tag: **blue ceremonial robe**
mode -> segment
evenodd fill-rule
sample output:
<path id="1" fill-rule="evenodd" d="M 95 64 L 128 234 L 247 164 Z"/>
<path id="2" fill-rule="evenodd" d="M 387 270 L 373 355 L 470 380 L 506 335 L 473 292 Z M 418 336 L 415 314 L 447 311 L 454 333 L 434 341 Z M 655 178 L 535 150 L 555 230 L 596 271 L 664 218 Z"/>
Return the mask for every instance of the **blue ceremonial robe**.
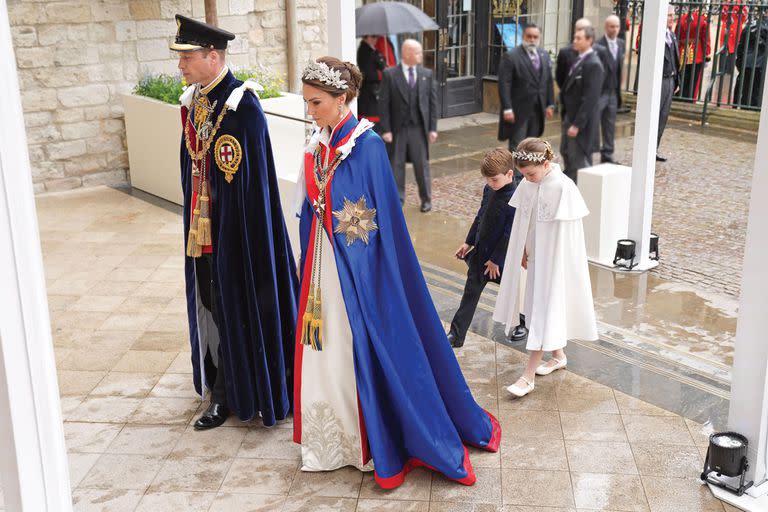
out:
<path id="1" fill-rule="evenodd" d="M 465 445 L 471 445 L 493 451 L 498 449 L 501 434 L 498 421 L 476 403 L 462 374 L 430 296 L 407 229 L 384 143 L 371 129 L 357 137 L 354 148 L 338 167 L 330 185 L 329 206 L 324 224 L 331 237 L 342 292 L 353 337 L 354 366 L 365 437 L 375 466 L 375 480 L 384 488 L 399 486 L 414 466 L 426 466 L 467 485 L 474 483 L 475 478 Z M 376 210 L 374 220 L 378 227 L 368 232 L 368 243 L 358 239 L 349 245 L 345 233 L 333 233 L 340 221 L 329 214 L 342 209 L 346 200 L 356 204 L 362 196 L 368 208 Z M 312 205 L 314 180 L 312 167 L 305 165 L 308 196 L 302 207 L 300 226 L 302 253 L 302 286 L 299 314 L 300 319 L 306 305 L 313 232 L 317 216 Z M 297 332 L 294 440 L 300 444 L 302 430 L 300 392 L 301 385 L 322 386 L 322 382 L 301 382 L 301 353 L 312 348 L 301 344 L 301 333 Z M 330 147 L 335 148 L 349 137 L 359 122 L 351 115 L 333 133 Z"/>
<path id="2" fill-rule="evenodd" d="M 195 258 L 186 257 L 185 272 L 194 384 L 197 392 L 203 395 L 204 387 L 212 387 L 214 381 L 205 374 L 205 352 L 212 338 L 217 338 L 221 346 L 219 366 L 225 365 L 227 405 L 241 420 L 250 420 L 260 414 L 263 423 L 269 426 L 288 416 L 291 408 L 294 346 L 298 287 L 294 260 L 282 212 L 270 140 L 265 115 L 256 96 L 246 90 L 237 108 L 226 113 L 210 147 L 208 170 L 210 181 L 213 277 L 217 284 L 218 295 L 213 297 L 219 318 L 217 330 L 199 303 L 197 289 L 195 270 Z M 228 184 L 213 155 L 218 137 L 232 135 L 242 148 L 242 159 L 232 181 Z M 193 186 L 191 157 L 182 138 L 181 149 L 181 178 L 184 194 L 184 239 L 186 244 L 190 223 Z M 228 73 L 207 95 L 216 106 L 210 118 L 215 122 L 231 92 L 243 83 Z M 186 122 L 188 112 L 182 107 L 182 122 Z"/>

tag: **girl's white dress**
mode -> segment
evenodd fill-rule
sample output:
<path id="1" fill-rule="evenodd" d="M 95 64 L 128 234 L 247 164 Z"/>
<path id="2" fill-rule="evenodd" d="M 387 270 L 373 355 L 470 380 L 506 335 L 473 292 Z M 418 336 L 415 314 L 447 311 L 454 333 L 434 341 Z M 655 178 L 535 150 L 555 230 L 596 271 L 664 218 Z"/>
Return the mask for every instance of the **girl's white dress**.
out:
<path id="1" fill-rule="evenodd" d="M 505 267 L 493 317 L 495 321 L 504 323 L 507 334 L 519 323 L 519 315 L 522 308 L 529 331 L 526 349 L 552 351 L 565 347 L 568 339 L 594 340 L 598 338 L 585 246 L 582 220 L 589 212 L 576 186 L 571 179 L 564 175 L 557 164 L 551 164 L 550 173 L 539 183 L 533 183 L 524 179 L 517 188 L 509 203 L 516 211 L 505 261 Z M 524 247 L 528 253 L 528 268 L 524 284 L 521 263 Z M 521 286 L 525 286 L 524 297 L 521 305 Z"/>

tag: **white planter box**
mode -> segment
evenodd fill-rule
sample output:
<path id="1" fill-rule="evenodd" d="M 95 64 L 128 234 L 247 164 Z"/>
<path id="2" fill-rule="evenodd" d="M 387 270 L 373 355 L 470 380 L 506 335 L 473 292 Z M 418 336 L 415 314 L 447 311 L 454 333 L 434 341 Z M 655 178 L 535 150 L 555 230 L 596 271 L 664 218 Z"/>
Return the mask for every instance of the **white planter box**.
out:
<path id="1" fill-rule="evenodd" d="M 124 104 L 131 186 L 180 205 L 183 201 L 180 179 L 179 156 L 182 131 L 179 106 L 166 104 L 154 99 L 132 95 L 124 95 Z M 262 106 L 266 114 L 283 208 L 294 250 L 298 249 L 298 223 L 292 208 L 295 186 L 302 161 L 305 142 L 305 123 L 296 119 L 304 119 L 304 102 L 300 95 L 286 93 L 281 97 L 262 100 Z"/>
<path id="2" fill-rule="evenodd" d="M 145 97 L 132 95 L 123 95 L 129 163 L 129 173 L 131 186 L 180 205 L 183 201 L 180 177 L 179 153 L 182 132 L 180 107 Z"/>

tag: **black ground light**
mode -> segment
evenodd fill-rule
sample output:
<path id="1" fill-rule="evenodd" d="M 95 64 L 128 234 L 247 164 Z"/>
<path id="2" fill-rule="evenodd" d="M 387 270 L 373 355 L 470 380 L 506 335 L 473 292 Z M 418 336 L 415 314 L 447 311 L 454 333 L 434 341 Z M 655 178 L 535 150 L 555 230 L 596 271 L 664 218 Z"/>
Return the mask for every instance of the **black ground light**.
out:
<path id="1" fill-rule="evenodd" d="M 634 261 L 636 255 L 635 250 L 636 245 L 635 241 L 628 239 L 620 239 L 617 243 L 617 247 L 613 263 L 616 266 L 630 270 L 637 265 Z"/>
<path id="2" fill-rule="evenodd" d="M 649 260 L 659 261 L 659 236 L 654 233 L 650 233 L 649 254 Z"/>
<path id="3" fill-rule="evenodd" d="M 746 472 L 749 466 L 747 459 L 748 440 L 743 435 L 732 432 L 711 433 L 703 471 L 701 475 L 702 480 L 735 493 L 740 496 L 752 485 L 752 481 L 745 484 Z M 733 478 L 739 476 L 738 487 L 731 486 L 722 479 L 723 476 Z M 714 472 L 715 476 L 710 474 Z"/>

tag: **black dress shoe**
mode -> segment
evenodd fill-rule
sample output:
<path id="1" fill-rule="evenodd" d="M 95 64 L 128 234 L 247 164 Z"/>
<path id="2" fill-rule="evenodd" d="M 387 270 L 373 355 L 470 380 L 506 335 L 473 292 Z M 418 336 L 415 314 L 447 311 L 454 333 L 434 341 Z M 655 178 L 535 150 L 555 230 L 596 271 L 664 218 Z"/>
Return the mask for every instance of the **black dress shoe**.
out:
<path id="1" fill-rule="evenodd" d="M 425 213 L 431 211 L 432 207 L 431 202 L 429 201 L 423 201 L 421 205 L 420 211 Z"/>
<path id="2" fill-rule="evenodd" d="M 666 162 L 667 160 L 667 158 L 658 154 L 657 154 L 655 158 L 657 162 Z"/>
<path id="3" fill-rule="evenodd" d="M 512 330 L 511 334 L 510 332 L 509 340 L 514 342 L 518 342 L 523 341 L 527 338 L 528 333 L 528 329 L 523 325 L 519 325 Z"/>
<path id="4" fill-rule="evenodd" d="M 230 412 L 226 405 L 218 403 L 211 403 L 207 409 L 194 424 L 194 430 L 207 430 L 221 426 L 229 416 Z"/>
<path id="5" fill-rule="evenodd" d="M 448 333 L 447 337 L 452 347 L 457 348 L 459 348 L 463 346 L 464 342 L 464 340 L 459 340 L 457 336 L 452 333 Z"/>
<path id="6" fill-rule="evenodd" d="M 618 107 L 617 112 L 619 114 L 623 114 L 631 112 L 631 108 L 628 106 Z"/>
<path id="7" fill-rule="evenodd" d="M 600 162 L 603 163 L 609 163 L 619 165 L 621 164 L 615 160 L 611 157 L 601 157 Z"/>

